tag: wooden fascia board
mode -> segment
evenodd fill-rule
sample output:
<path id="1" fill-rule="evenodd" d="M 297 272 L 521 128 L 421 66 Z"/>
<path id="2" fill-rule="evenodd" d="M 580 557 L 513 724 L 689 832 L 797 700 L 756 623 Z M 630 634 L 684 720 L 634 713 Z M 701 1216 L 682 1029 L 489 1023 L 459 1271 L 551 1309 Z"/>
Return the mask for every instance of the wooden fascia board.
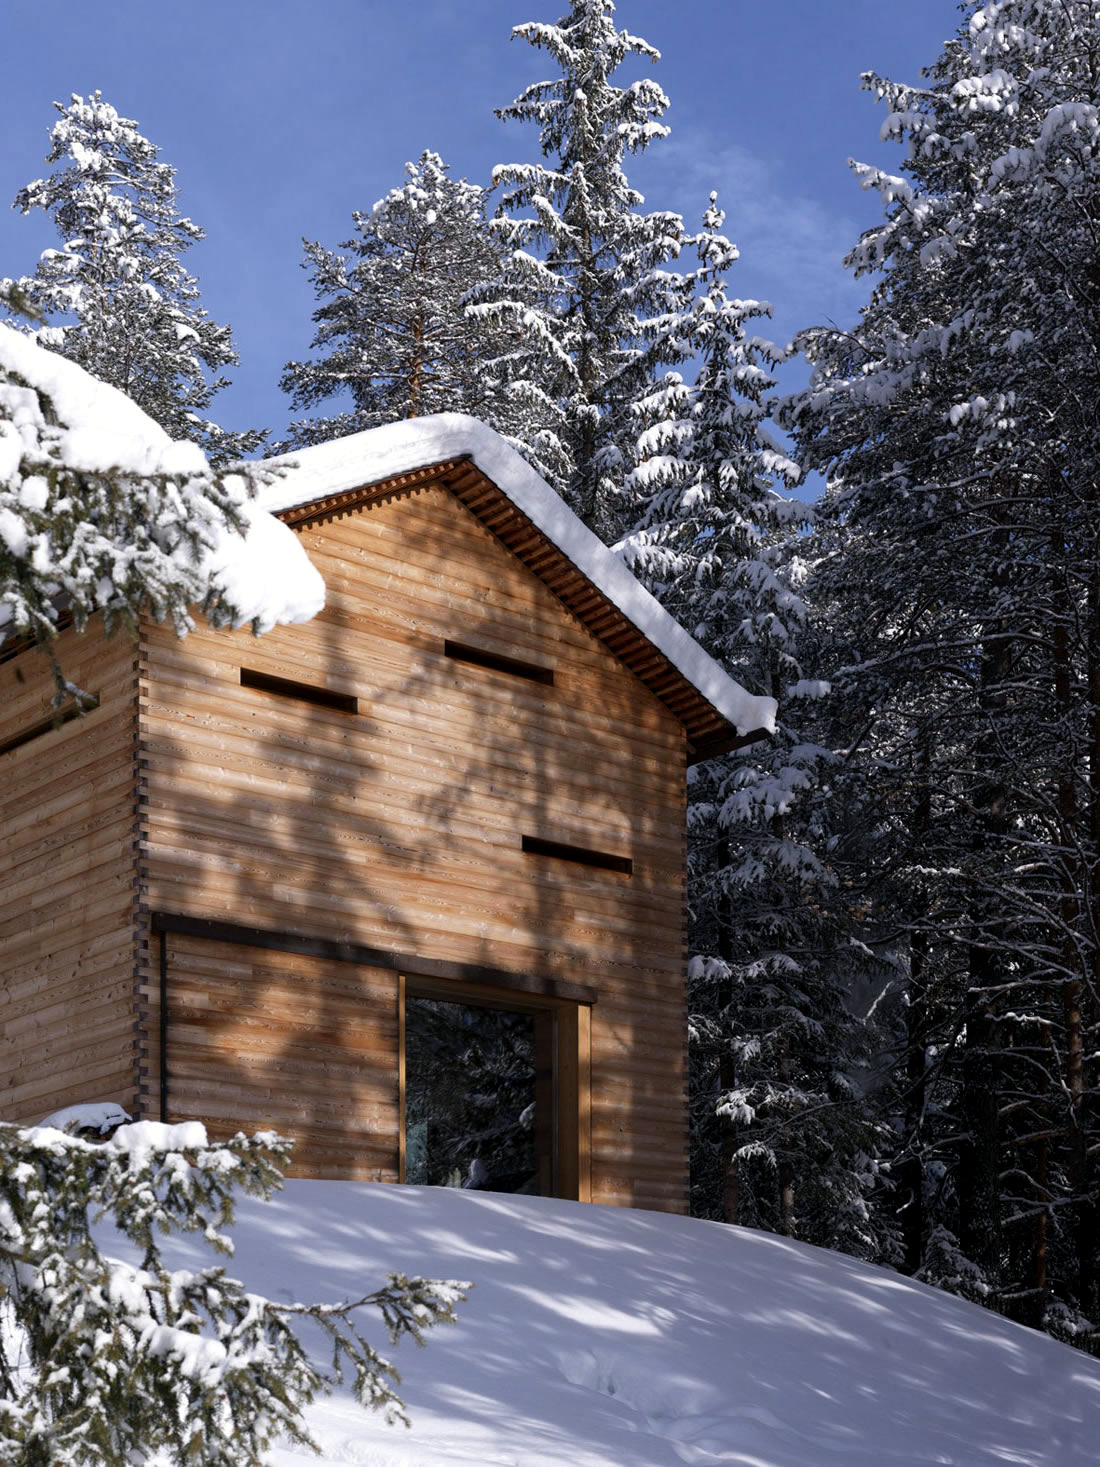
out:
<path id="1" fill-rule="evenodd" d="M 732 733 L 728 736 L 714 735 L 701 740 L 698 744 L 691 744 L 689 752 L 689 766 L 737 750 L 748 747 L 762 741 L 769 741 L 774 737 L 767 729 L 759 728 L 743 734 Z"/>
<path id="2" fill-rule="evenodd" d="M 277 517 L 294 529 L 301 529 L 353 512 L 370 504 L 400 497 L 438 483 L 460 461 L 450 460 L 337 494 L 321 498 L 276 512 Z"/>

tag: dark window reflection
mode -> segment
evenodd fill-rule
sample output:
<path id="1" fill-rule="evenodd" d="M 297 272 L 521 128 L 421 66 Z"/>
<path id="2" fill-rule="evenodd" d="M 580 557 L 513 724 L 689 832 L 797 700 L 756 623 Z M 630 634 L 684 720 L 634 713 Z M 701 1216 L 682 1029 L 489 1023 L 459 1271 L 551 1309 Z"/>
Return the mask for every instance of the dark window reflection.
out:
<path id="1" fill-rule="evenodd" d="M 552 1190 L 551 1142 L 548 1129 L 551 1074 L 548 1054 L 549 1016 L 412 995 L 406 999 L 405 1049 L 406 1145 L 406 1181 L 415 1184 L 442 1185 L 503 1192 L 548 1193 Z"/>

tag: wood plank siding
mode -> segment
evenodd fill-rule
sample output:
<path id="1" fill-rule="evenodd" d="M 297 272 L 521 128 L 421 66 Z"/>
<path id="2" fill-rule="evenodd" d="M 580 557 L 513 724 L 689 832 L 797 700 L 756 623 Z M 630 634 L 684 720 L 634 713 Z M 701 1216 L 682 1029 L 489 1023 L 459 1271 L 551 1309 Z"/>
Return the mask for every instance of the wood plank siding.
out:
<path id="1" fill-rule="evenodd" d="M 112 1099 L 131 1109 L 135 1102 L 136 1052 L 135 964 L 137 799 L 136 742 L 137 651 L 125 634 L 110 641 L 68 630 L 60 636 L 56 650 L 70 680 L 100 700 L 95 710 L 51 728 L 51 703 L 55 690 L 49 663 L 38 651 L 13 644 L 0 661 L 0 791 L 0 1121 L 32 1121 L 57 1108 L 82 1101 Z"/>
<path id="2" fill-rule="evenodd" d="M 196 1119 L 205 1122 L 211 1135 L 223 1137 L 262 1126 L 296 1138 L 295 1175 L 397 1182 L 398 1178 L 398 975 L 392 971 L 169 934 L 166 944 L 170 985 L 168 1033 L 170 1115 L 173 1120 Z"/>
<path id="3" fill-rule="evenodd" d="M 328 607 L 309 625 L 278 628 L 261 639 L 201 628 L 181 643 L 159 627 L 144 630 L 139 684 L 143 909 L 335 939 L 408 956 L 408 973 L 448 963 L 581 985 L 596 996 L 583 1044 L 591 1049 L 591 1193 L 593 1200 L 682 1211 L 687 1193 L 683 912 L 685 735 L 682 723 L 447 489 L 431 483 L 302 525 L 299 531 L 328 588 Z M 167 933 L 167 1116 L 275 1126 L 299 1137 L 299 1173 L 390 1178 L 398 1172 L 398 970 Z M 159 1113 L 160 954 L 157 940 L 142 952 L 142 1108 Z M 523 836 L 630 862 L 628 871 L 523 850 Z M 447 642 L 488 654 L 483 662 L 447 654 Z M 508 662 L 553 673 L 552 680 L 508 670 Z M 311 701 L 309 687 L 344 696 Z"/>

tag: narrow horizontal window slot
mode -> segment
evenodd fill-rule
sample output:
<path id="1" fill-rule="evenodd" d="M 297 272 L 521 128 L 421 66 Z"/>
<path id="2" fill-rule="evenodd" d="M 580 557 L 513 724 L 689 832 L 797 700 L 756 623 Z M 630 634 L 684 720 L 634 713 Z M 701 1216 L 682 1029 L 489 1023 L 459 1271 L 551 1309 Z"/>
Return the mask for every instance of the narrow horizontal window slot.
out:
<path id="1" fill-rule="evenodd" d="M 0 664 L 9 661 L 33 649 L 35 644 L 32 637 L 25 635 L 18 635 L 7 638 L 0 648 Z"/>
<path id="2" fill-rule="evenodd" d="M 356 696 L 242 667 L 240 671 L 240 686 L 282 697 L 354 714 L 358 713 L 358 700 Z"/>
<path id="3" fill-rule="evenodd" d="M 38 722 L 9 738 L 0 742 L 0 755 L 7 753 L 78 718 L 84 713 L 90 712 L 99 706 L 99 697 L 94 695 L 82 705 L 73 704 L 63 711 Z"/>
<path id="4" fill-rule="evenodd" d="M 527 853 L 544 856 L 631 875 L 634 864 L 630 858 L 576 845 L 548 840 L 525 834 L 522 838 L 522 850 Z"/>
<path id="5" fill-rule="evenodd" d="M 551 668 L 498 654 L 486 649 L 447 639 L 444 643 L 444 652 L 447 657 L 546 685 L 554 685 L 554 672 Z"/>

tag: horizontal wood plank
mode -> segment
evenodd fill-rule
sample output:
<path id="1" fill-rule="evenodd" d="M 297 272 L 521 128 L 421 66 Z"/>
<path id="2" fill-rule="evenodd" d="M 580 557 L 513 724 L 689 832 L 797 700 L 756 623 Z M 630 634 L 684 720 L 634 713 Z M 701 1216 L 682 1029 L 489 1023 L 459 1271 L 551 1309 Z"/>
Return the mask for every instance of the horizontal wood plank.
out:
<path id="1" fill-rule="evenodd" d="M 0 942 L 0 1120 L 31 1121 L 72 1102 L 107 1099 L 132 1107 L 136 1076 L 132 916 L 136 879 L 135 822 L 136 658 L 134 645 L 124 637 L 105 641 L 92 630 L 83 636 L 70 629 L 60 635 L 56 652 L 70 680 L 100 697 L 99 708 L 0 755 Z M 55 689 L 48 661 L 32 650 L 0 664 L 0 745 L 48 713 Z"/>

